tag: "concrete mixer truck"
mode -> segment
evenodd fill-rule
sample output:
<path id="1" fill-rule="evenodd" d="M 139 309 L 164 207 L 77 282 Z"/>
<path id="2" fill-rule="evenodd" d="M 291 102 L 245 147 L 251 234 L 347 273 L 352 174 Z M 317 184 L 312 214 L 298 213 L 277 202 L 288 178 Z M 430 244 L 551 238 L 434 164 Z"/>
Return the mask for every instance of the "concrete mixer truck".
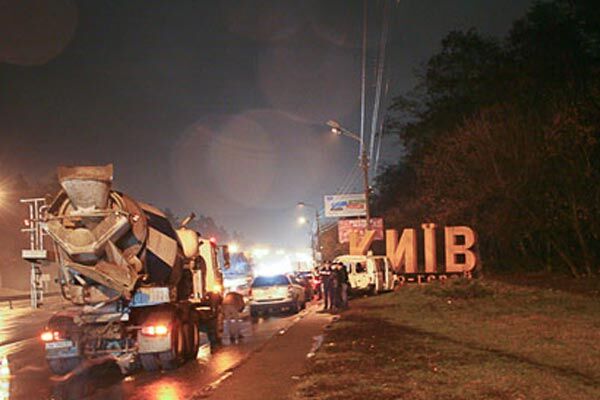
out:
<path id="1" fill-rule="evenodd" d="M 60 272 L 58 277 L 63 297 L 75 305 L 52 316 L 41 336 L 45 346 L 48 365 L 55 374 L 64 374 L 74 369 L 85 359 L 113 358 L 125 374 L 140 366 L 146 370 L 173 369 L 185 361 L 196 357 L 200 343 L 200 332 L 205 331 L 213 345 L 220 341 L 223 321 L 221 311 L 223 283 L 218 246 L 185 226 L 189 218 L 176 230 L 159 209 L 135 200 L 125 194 L 112 190 L 113 166 L 108 165 L 89 167 L 58 167 L 58 177 L 62 189 L 47 208 L 44 218 L 45 228 L 54 245 Z"/>

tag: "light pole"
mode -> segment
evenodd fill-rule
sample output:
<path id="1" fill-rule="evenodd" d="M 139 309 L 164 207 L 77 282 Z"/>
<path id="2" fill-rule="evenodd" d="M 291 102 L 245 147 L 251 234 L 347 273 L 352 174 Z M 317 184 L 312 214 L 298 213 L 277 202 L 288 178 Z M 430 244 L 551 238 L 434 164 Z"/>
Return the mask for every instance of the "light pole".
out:
<path id="1" fill-rule="evenodd" d="M 369 183 L 369 159 L 366 148 L 362 140 L 359 136 L 343 127 L 336 121 L 330 120 L 325 123 L 331 128 L 331 132 L 338 135 L 343 135 L 351 138 L 361 144 L 361 155 L 359 159 L 360 165 L 363 171 L 363 179 L 365 198 L 366 203 L 365 206 L 366 228 L 368 231 L 371 226 L 371 221 L 369 200 L 370 196 Z"/>

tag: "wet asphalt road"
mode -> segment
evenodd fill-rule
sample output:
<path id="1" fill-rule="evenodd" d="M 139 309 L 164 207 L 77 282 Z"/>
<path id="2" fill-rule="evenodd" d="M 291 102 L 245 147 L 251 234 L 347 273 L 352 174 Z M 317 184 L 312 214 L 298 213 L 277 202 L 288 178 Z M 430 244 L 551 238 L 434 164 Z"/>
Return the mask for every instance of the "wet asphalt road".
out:
<path id="1" fill-rule="evenodd" d="M 262 346 L 281 330 L 289 328 L 299 320 L 299 315 L 280 314 L 253 320 L 248 317 L 244 319 L 242 331 L 244 337 L 240 343 L 230 345 L 226 331 L 223 346 L 212 353 L 207 343 L 200 348 L 196 361 L 187 363 L 175 371 L 148 373 L 140 370 L 129 376 L 124 377 L 114 363 L 86 364 L 77 374 L 64 378 L 53 376 L 46 366 L 43 347 L 37 337 L 53 309 L 60 308 L 60 303 L 47 306 L 50 309 L 31 312 L 26 306 L 12 310 L 0 307 L 0 400 L 11 399 L 104 399 L 172 400 L 204 397 L 219 383 L 219 379 L 231 369 L 253 356 L 253 352 Z M 314 304 L 308 312 L 314 311 Z"/>

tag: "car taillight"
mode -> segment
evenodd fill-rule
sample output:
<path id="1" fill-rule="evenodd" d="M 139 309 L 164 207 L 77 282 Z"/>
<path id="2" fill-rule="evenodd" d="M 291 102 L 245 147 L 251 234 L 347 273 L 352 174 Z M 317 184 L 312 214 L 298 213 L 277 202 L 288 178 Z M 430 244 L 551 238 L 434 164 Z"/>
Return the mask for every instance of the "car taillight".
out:
<path id="1" fill-rule="evenodd" d="M 46 342 L 57 341 L 61 339 L 60 334 L 58 331 L 44 331 L 41 335 L 40 337 L 42 341 Z"/>
<path id="2" fill-rule="evenodd" d="M 168 334 L 169 332 L 169 327 L 166 325 L 147 325 L 142 327 L 141 332 L 143 335 L 150 336 L 163 336 Z"/>

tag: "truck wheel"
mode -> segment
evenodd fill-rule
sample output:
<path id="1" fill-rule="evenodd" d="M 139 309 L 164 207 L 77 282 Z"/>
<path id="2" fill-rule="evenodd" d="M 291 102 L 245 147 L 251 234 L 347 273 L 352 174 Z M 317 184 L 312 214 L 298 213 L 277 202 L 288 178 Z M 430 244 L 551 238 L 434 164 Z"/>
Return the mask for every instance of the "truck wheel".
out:
<path id="1" fill-rule="evenodd" d="M 185 359 L 190 360 L 194 360 L 196 358 L 200 344 L 200 335 L 198 330 L 196 324 L 188 322 L 189 323 L 184 324 L 185 342 Z"/>
<path id="2" fill-rule="evenodd" d="M 68 358 L 61 358 L 49 359 L 47 360 L 49 368 L 54 374 L 59 375 L 63 375 L 68 373 L 75 369 L 81 362 L 81 357 L 70 357 Z"/>
<path id="3" fill-rule="evenodd" d="M 158 371 L 160 368 L 160 361 L 156 353 L 148 353 L 144 354 L 140 354 L 139 357 L 142 367 L 145 371 L 150 372 Z"/>
<path id="4" fill-rule="evenodd" d="M 250 316 L 253 318 L 258 318 L 259 314 L 258 310 L 254 309 L 255 308 L 250 307 Z"/>
<path id="5" fill-rule="evenodd" d="M 173 336 L 171 344 L 171 349 L 157 354 L 160 361 L 160 364 L 163 370 L 173 370 L 180 366 L 183 362 L 186 348 L 185 343 L 185 335 L 183 331 L 183 326 L 179 320 L 177 320 L 175 328 L 173 331 L 174 336 Z"/>

